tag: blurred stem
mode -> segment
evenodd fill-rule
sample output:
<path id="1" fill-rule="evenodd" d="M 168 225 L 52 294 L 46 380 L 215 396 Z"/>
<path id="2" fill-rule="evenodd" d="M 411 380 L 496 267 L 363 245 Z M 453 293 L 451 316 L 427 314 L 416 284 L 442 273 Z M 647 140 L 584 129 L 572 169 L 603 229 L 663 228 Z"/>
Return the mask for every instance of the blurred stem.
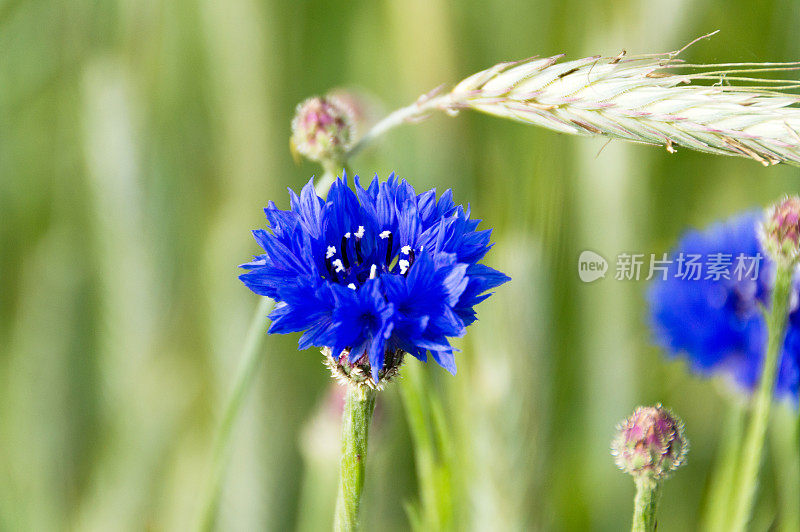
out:
<path id="1" fill-rule="evenodd" d="M 450 432 L 446 427 L 438 394 L 427 380 L 427 375 L 419 364 L 407 364 L 404 368 L 404 377 L 400 384 L 401 397 L 412 437 L 420 500 L 418 504 L 407 504 L 407 510 L 413 530 L 448 530 L 454 528 L 453 517 L 452 475 L 450 468 L 451 459 L 445 454 L 452 446 L 448 438 Z"/>
<path id="2" fill-rule="evenodd" d="M 199 524 L 199 530 L 208 531 L 213 528 L 216 516 L 222 480 L 227 463 L 233 429 L 254 381 L 255 376 L 265 354 L 262 348 L 262 343 L 265 336 L 263 329 L 265 318 L 275 303 L 270 299 L 262 296 L 252 318 L 239 359 L 240 363 L 231 395 L 226 405 L 221 423 L 217 431 L 212 459 L 212 469 L 204 491 Z M 314 184 L 318 194 L 326 195 L 329 188 L 335 179 L 337 163 L 325 164 L 323 176 Z"/>
<path id="3" fill-rule="evenodd" d="M 238 417 L 245 399 L 251 387 L 258 368 L 263 359 L 261 346 L 264 335 L 263 330 L 264 318 L 271 310 L 273 302 L 270 298 L 262 297 L 257 306 L 247 333 L 240 357 L 241 363 L 237 373 L 234 387 L 225 409 L 221 424 L 218 430 L 213 453 L 211 477 L 206 487 L 200 525 L 200 530 L 205 531 L 211 530 L 214 524 L 223 474 L 227 464 L 232 430 Z"/>
<path id="4" fill-rule="evenodd" d="M 644 476 L 635 477 L 636 493 L 634 504 L 634 511 L 632 527 L 632 532 L 654 532 L 656 529 L 656 512 L 658 500 L 660 493 L 660 482 Z"/>
<path id="5" fill-rule="evenodd" d="M 779 525 L 776 529 L 785 532 L 795 532 L 800 531 L 800 453 L 799 430 L 797 412 L 789 409 L 779 409 L 774 413 L 770 426 L 770 440 L 772 444 L 774 469 L 778 488 L 779 516 Z"/>
<path id="6" fill-rule="evenodd" d="M 417 474 L 419 481 L 421 514 L 423 523 L 430 524 L 439 522 L 437 511 L 435 488 L 435 473 L 436 455 L 433 437 L 430 430 L 423 401 L 422 385 L 420 381 L 422 377 L 417 370 L 416 365 L 408 364 L 401 386 L 401 394 L 414 445 L 413 444 Z"/>
<path id="7" fill-rule="evenodd" d="M 768 340 L 760 382 L 753 398 L 753 407 L 742 450 L 737 490 L 735 494 L 734 514 L 731 530 L 737 532 L 743 532 L 750 520 L 757 490 L 759 469 L 761 463 L 779 357 L 783 343 L 788 311 L 788 306 L 791 290 L 792 267 L 778 263 L 771 305 L 767 314 Z"/>
<path id="8" fill-rule="evenodd" d="M 794 433 L 786 452 L 793 453 L 793 475 L 789 477 L 787 488 L 784 492 L 786 502 L 785 507 L 791 508 L 791 518 L 786 518 L 786 530 L 791 530 L 793 525 L 797 526 L 796 530 L 800 529 L 800 412 L 795 412 L 796 421 Z"/>
<path id="9" fill-rule="evenodd" d="M 733 489 L 735 485 L 737 468 L 740 462 L 739 449 L 744 428 L 745 412 L 742 403 L 735 402 L 731 404 L 725 424 L 719 452 L 719 457 L 713 473 L 704 520 L 704 525 L 703 529 L 712 532 L 727 532 L 729 528 L 729 521 L 733 500 Z"/>
<path id="10" fill-rule="evenodd" d="M 347 389 L 346 402 L 343 416 L 342 429 L 342 451 L 340 463 L 340 479 L 334 525 L 334 531 L 339 532 L 348 532 L 358 530 L 360 502 L 364 484 L 369 428 L 375 404 L 376 392 L 369 388 L 349 385 Z"/>
<path id="11" fill-rule="evenodd" d="M 341 160 L 336 160 L 332 161 L 326 161 L 322 163 L 323 169 L 324 171 L 322 177 L 315 182 L 315 188 L 319 194 L 320 192 L 329 190 L 335 179 L 343 170 L 347 172 L 345 163 Z"/>
<path id="12" fill-rule="evenodd" d="M 439 109 L 446 109 L 450 100 L 450 93 L 440 94 L 431 93 L 423 96 L 414 103 L 408 106 L 396 110 L 391 113 L 372 127 L 356 144 L 346 155 L 346 159 L 350 159 L 365 148 L 372 144 L 375 140 L 389 130 L 402 124 L 422 120 L 429 112 Z"/>

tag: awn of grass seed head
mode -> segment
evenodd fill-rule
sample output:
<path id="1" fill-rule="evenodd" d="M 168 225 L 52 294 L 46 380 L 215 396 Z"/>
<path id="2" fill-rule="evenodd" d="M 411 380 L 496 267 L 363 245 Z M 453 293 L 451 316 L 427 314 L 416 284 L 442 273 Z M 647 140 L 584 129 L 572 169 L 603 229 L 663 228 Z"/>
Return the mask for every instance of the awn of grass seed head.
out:
<path id="1" fill-rule="evenodd" d="M 436 109 L 454 113 L 462 109 L 472 109 L 492 115 L 575 135 L 600 136 L 665 147 L 671 153 L 682 147 L 709 153 L 750 158 L 766 166 L 783 162 L 800 165 L 800 96 L 792 92 L 800 86 L 798 81 L 748 77 L 767 73 L 799 70 L 800 63 L 736 63 L 696 65 L 686 63 L 677 56 L 693 43 L 672 53 L 628 56 L 623 52 L 613 57 L 595 56 L 562 62 L 563 55 L 501 63 L 467 78 L 448 91 L 438 89 L 422 97 L 414 104 L 389 115 L 350 151 L 354 154 L 376 136 L 402 122 L 416 120 Z"/>

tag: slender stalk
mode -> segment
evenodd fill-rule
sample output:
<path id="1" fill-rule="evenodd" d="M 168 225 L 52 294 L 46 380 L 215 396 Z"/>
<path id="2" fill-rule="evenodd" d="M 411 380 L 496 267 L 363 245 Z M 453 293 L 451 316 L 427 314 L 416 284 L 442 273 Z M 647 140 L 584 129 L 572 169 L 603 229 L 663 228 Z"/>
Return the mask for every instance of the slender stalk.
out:
<path id="1" fill-rule="evenodd" d="M 337 176 L 341 175 L 342 170 L 345 169 L 345 165 L 344 161 L 338 160 L 331 161 L 326 161 L 322 163 L 323 170 L 323 174 L 315 183 L 315 188 L 318 193 L 329 190 Z"/>
<path id="2" fill-rule="evenodd" d="M 794 452 L 794 462 L 792 468 L 792 474 L 788 476 L 788 480 L 784 490 L 784 499 L 788 502 L 784 505 L 787 509 L 787 516 L 784 520 L 784 530 L 793 530 L 792 526 L 796 526 L 795 530 L 800 529 L 800 504 L 795 504 L 800 502 L 800 413 L 795 412 L 796 421 L 793 435 L 791 439 L 791 444 L 786 450 L 787 453 Z"/>
<path id="3" fill-rule="evenodd" d="M 441 407 L 437 396 L 425 388 L 425 374 L 417 364 L 411 364 L 404 369 L 404 378 L 400 384 L 401 397 L 412 438 L 420 498 L 419 503 L 409 503 L 407 507 L 412 524 L 416 518 L 415 530 L 448 530 L 453 528 L 449 465 L 442 452 L 441 432 L 432 430 L 435 421 L 431 419 Z"/>
<path id="4" fill-rule="evenodd" d="M 205 489 L 199 530 L 206 531 L 211 530 L 214 524 L 223 474 L 228 462 L 230 442 L 233 428 L 250 389 L 258 368 L 264 357 L 261 347 L 264 336 L 264 319 L 271 309 L 273 304 L 272 300 L 262 296 L 257 306 L 247 333 L 240 357 L 241 363 L 239 367 L 231 396 L 225 408 L 222 420 L 217 433 L 213 454 L 211 475 Z"/>
<path id="5" fill-rule="evenodd" d="M 739 454 L 742 435 L 744 431 L 745 413 L 743 405 L 737 402 L 731 405 L 723 431 L 718 454 L 719 458 L 713 472 L 705 513 L 703 530 L 711 532 L 727 532 L 732 511 L 733 495 L 736 479 L 736 473 L 741 459 Z"/>
<path id="6" fill-rule="evenodd" d="M 270 298 L 262 297 L 254 312 L 239 358 L 240 362 L 230 398 L 226 404 L 221 422 L 215 438 L 211 471 L 204 489 L 198 530 L 207 531 L 212 529 L 215 521 L 222 481 L 228 460 L 233 429 L 254 381 L 255 376 L 265 354 L 262 348 L 262 343 L 265 336 L 264 331 L 265 316 L 269 313 L 275 303 Z M 315 185 L 319 193 L 327 190 L 334 181 L 336 171 L 332 165 L 326 165 L 324 174 Z"/>
<path id="7" fill-rule="evenodd" d="M 791 290 L 791 282 L 792 272 L 790 267 L 778 264 L 770 309 L 767 314 L 768 340 L 760 382 L 753 399 L 752 415 L 747 429 L 741 455 L 741 467 L 739 476 L 731 530 L 735 532 L 744 532 L 751 517 L 758 483 L 758 475 L 761 463 L 779 357 L 783 343 L 788 311 L 788 306 Z"/>
<path id="8" fill-rule="evenodd" d="M 778 525 L 776 529 L 782 532 L 795 532 L 800 531 L 800 459 L 798 443 L 797 422 L 797 412 L 789 408 L 779 408 L 774 413 L 771 420 L 769 437 L 772 445 L 774 470 L 777 490 L 778 510 Z"/>
<path id="9" fill-rule="evenodd" d="M 346 159 L 348 160 L 370 145 L 378 138 L 389 130 L 404 123 L 414 122 L 423 118 L 432 111 L 439 109 L 449 109 L 450 94 L 439 94 L 437 95 L 427 95 L 423 96 L 414 103 L 410 105 L 396 110 L 391 113 L 374 125 L 350 150 L 346 155 Z"/>
<path id="10" fill-rule="evenodd" d="M 338 532 L 348 532 L 358 530 L 359 520 L 360 499 L 364 484 L 369 427 L 374 409 L 376 392 L 370 388 L 348 385 L 342 427 L 342 451 L 340 463 L 340 479 L 334 525 L 334 530 Z"/>
<path id="11" fill-rule="evenodd" d="M 660 482 L 651 478 L 644 476 L 640 476 L 635 479 L 636 493 L 634 504 L 634 511 L 632 527 L 632 532 L 654 532 L 656 529 L 656 513 L 658 500 L 660 493 Z"/>

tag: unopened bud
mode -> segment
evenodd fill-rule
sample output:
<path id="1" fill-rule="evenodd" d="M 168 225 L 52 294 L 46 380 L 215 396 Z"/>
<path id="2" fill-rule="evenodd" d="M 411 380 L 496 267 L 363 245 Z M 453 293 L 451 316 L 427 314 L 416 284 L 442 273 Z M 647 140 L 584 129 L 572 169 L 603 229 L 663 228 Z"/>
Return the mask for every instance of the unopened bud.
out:
<path id="1" fill-rule="evenodd" d="M 764 248 L 773 260 L 781 264 L 794 265 L 800 257 L 800 196 L 788 196 L 787 197 L 768 208 L 766 214 L 761 233 Z"/>
<path id="2" fill-rule="evenodd" d="M 688 448 L 688 443 L 683 434 L 683 424 L 679 418 L 659 405 L 652 407 L 640 407 L 635 410 L 633 415 L 618 425 L 618 433 L 612 443 L 612 453 L 618 466 L 624 471 L 636 477 L 647 477 L 657 480 L 665 478 L 673 471 L 683 464 Z"/>
<path id="3" fill-rule="evenodd" d="M 312 160 L 319 162 L 331 161 L 339 162 L 349 148 L 353 135 L 353 119 L 347 106 L 339 103 L 337 99 L 332 97 L 312 97 L 299 104 L 291 127 L 292 131 L 290 144 L 294 154 L 298 153 Z"/>

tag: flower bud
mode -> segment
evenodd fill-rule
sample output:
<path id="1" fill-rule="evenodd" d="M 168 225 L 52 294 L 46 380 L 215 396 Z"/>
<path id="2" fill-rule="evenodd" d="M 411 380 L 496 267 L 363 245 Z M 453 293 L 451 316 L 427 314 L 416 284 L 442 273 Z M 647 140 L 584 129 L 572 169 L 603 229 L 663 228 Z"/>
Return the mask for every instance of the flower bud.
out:
<path id="1" fill-rule="evenodd" d="M 767 209 L 766 216 L 762 229 L 762 240 L 764 248 L 775 261 L 783 264 L 794 265 L 800 257 L 800 196 L 788 196 Z"/>
<path id="2" fill-rule="evenodd" d="M 293 154 L 299 153 L 314 161 L 320 162 L 329 161 L 338 162 L 349 148 L 353 135 L 353 120 L 349 108 L 334 97 L 312 97 L 299 104 L 292 122 L 292 131 L 290 143 Z"/>
<path id="3" fill-rule="evenodd" d="M 636 477 L 647 477 L 656 480 L 665 478 L 683 463 L 688 449 L 688 443 L 683 434 L 683 424 L 679 418 L 659 405 L 652 407 L 640 407 L 635 410 L 632 416 L 618 425 L 618 433 L 612 443 L 612 453 L 619 468 Z"/>

